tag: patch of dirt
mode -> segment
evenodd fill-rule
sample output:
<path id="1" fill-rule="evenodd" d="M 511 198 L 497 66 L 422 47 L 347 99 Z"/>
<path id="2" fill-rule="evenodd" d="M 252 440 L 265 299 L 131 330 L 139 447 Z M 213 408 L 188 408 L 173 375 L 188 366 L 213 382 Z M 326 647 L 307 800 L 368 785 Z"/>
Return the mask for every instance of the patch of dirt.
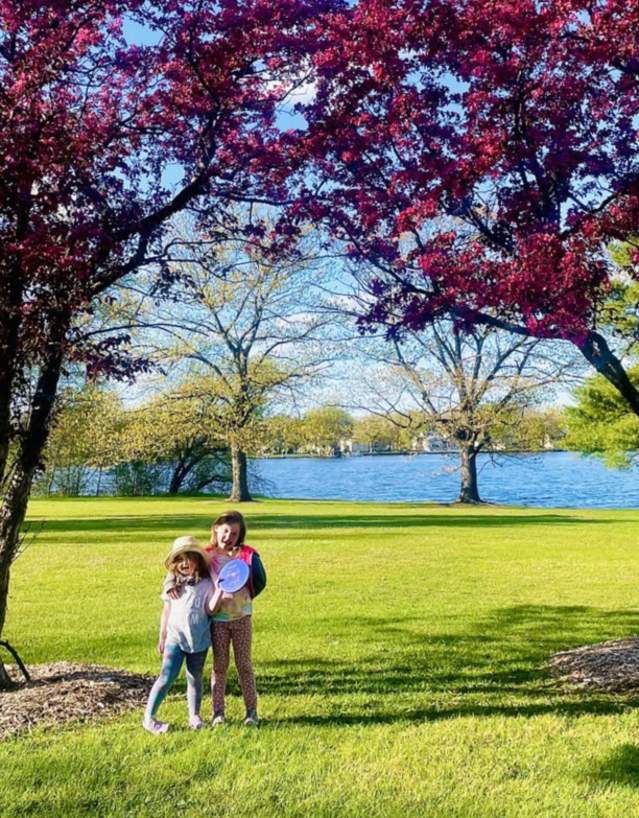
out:
<path id="1" fill-rule="evenodd" d="M 581 689 L 612 693 L 639 692 L 639 636 L 590 645 L 555 654 L 550 661 L 551 674 L 560 681 Z"/>
<path id="2" fill-rule="evenodd" d="M 0 690 L 0 739 L 41 726 L 59 726 L 71 721 L 85 722 L 98 717 L 114 716 L 133 708 L 144 707 L 155 678 L 103 666 L 60 662 L 51 664 L 27 666 L 32 679 L 29 683 L 25 683 L 16 666 L 6 665 L 10 677 L 20 684 L 12 690 Z"/>

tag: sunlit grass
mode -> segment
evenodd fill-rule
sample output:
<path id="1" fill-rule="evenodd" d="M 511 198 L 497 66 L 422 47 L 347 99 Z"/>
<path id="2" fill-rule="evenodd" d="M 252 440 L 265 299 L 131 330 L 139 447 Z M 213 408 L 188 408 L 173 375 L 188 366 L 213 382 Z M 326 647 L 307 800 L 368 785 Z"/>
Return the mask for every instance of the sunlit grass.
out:
<path id="1" fill-rule="evenodd" d="M 639 815 L 639 723 L 632 699 L 561 691 L 548 677 L 545 661 L 556 650 L 639 632 L 637 512 L 512 509 L 312 502 L 264 501 L 246 506 L 250 543 L 259 548 L 269 573 L 269 587 L 256 602 L 254 656 L 263 725 L 257 734 L 241 728 L 242 706 L 234 676 L 231 681 L 227 725 L 222 731 L 187 732 L 183 680 L 162 711 L 174 730 L 160 740 L 141 731 L 139 712 L 108 722 L 0 742 L 0 815 L 212 816 L 424 816 L 476 818 Z M 7 636 L 31 663 L 60 660 L 95 662 L 153 674 L 159 670 L 155 647 L 164 556 L 174 536 L 190 532 L 205 538 L 211 521 L 227 504 L 206 498 L 125 500 L 121 499 L 33 501 L 30 520 L 37 537 L 14 567 Z"/>

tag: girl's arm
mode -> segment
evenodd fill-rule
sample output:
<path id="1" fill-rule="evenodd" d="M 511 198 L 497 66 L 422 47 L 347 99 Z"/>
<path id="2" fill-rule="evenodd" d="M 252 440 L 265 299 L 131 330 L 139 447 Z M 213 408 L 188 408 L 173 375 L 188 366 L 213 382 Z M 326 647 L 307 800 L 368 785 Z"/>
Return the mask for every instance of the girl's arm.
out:
<path id="1" fill-rule="evenodd" d="M 177 599 L 181 595 L 182 589 L 178 586 L 176 577 L 172 572 L 168 572 L 163 582 L 163 588 L 161 598 L 166 601 L 168 599 Z"/>
<path id="2" fill-rule="evenodd" d="M 171 604 L 170 602 L 165 602 L 162 613 L 160 624 L 158 647 L 158 652 L 163 655 L 164 652 L 167 633 L 169 615 Z"/>
<path id="3" fill-rule="evenodd" d="M 209 616 L 214 615 L 219 609 L 223 600 L 230 598 L 234 595 L 226 592 L 217 586 L 214 591 L 212 591 L 206 602 L 206 609 Z"/>
<path id="4" fill-rule="evenodd" d="M 264 566 L 258 553 L 254 551 L 251 561 L 252 578 L 253 596 L 256 597 L 266 587 L 267 581 L 266 572 Z"/>

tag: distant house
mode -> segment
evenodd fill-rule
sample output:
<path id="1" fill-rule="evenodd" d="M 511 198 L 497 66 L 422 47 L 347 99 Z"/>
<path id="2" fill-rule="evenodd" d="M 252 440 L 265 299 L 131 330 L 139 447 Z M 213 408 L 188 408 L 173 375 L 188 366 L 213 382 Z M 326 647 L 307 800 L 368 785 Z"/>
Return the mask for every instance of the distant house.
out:
<path id="1" fill-rule="evenodd" d="M 412 451 L 437 452 L 447 452 L 457 450 L 447 440 L 434 432 L 430 431 L 425 433 L 420 433 L 413 438 L 411 442 Z"/>
<path id="2" fill-rule="evenodd" d="M 379 453 L 386 453 L 392 451 L 391 446 L 386 443 L 376 442 L 372 444 L 355 441 L 351 438 L 340 440 L 338 445 L 343 454 L 353 455 L 357 455 Z"/>

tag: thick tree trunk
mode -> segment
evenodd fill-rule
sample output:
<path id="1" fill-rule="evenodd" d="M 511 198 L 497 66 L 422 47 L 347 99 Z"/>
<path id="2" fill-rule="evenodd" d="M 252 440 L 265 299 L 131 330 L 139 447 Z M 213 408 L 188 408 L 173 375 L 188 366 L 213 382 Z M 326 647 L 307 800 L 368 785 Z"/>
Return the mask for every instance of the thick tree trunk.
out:
<path id="1" fill-rule="evenodd" d="M 60 334 L 57 343 L 51 342 L 43 364 L 33 398 L 31 413 L 27 430 L 20 442 L 20 448 L 11 472 L 7 477 L 0 512 L 0 638 L 3 631 L 6 616 L 11 564 L 17 555 L 20 543 L 20 532 L 26 513 L 28 501 L 34 476 L 41 461 L 41 456 L 48 438 L 63 356 L 63 341 L 68 324 L 61 323 L 57 328 Z M 7 675 L 0 657 L 0 687 L 7 684 Z"/>
<path id="2" fill-rule="evenodd" d="M 482 502 L 478 490 L 477 467 L 476 459 L 477 457 L 477 451 L 472 447 L 462 446 L 460 447 L 461 469 L 460 467 L 461 478 L 461 484 L 458 502 L 468 504 L 477 504 Z"/>
<path id="3" fill-rule="evenodd" d="M 248 486 L 248 480 L 247 457 L 245 452 L 236 444 L 231 444 L 231 451 L 232 479 L 232 490 L 229 499 L 232 502 L 247 502 L 252 500 Z"/>
<path id="4" fill-rule="evenodd" d="M 2 636 L 7 610 L 10 573 L 11 565 L 17 554 L 20 540 L 20 530 L 25 516 L 31 485 L 32 473 L 31 479 L 19 469 L 14 472 L 7 488 L 0 512 L 0 636 Z M 0 689 L 12 686 L 0 656 Z"/>
<path id="5" fill-rule="evenodd" d="M 627 401 L 632 412 L 639 416 L 639 392 L 630 379 L 622 363 L 610 349 L 604 337 L 597 332 L 591 331 L 585 340 L 579 344 L 580 350 L 589 363 L 612 384 Z"/>
<path id="6" fill-rule="evenodd" d="M 639 417 L 639 391 L 632 382 L 620 359 L 613 353 L 604 337 L 598 332 L 591 330 L 584 337 L 568 338 L 580 351 L 588 362 L 604 377 L 608 380 L 627 401 L 632 412 Z M 526 327 L 492 316 L 475 313 L 474 318 L 477 322 L 496 327 L 523 336 L 533 337 Z M 455 314 L 456 310 L 452 310 L 450 314 Z M 463 313 L 458 313 L 461 317 Z"/>
<path id="7" fill-rule="evenodd" d="M 7 611 L 8 593 L 10 574 L 9 567 L 5 571 L 0 565 L 0 635 L 3 629 Z M 0 655 L 0 690 L 9 688 L 12 684 L 11 680 L 7 673 L 2 661 L 2 657 Z"/>
<path id="8" fill-rule="evenodd" d="M 611 350 L 605 338 L 595 330 L 591 330 L 584 336 L 564 338 L 575 344 L 587 361 L 604 377 L 608 380 L 627 401 L 632 412 L 639 417 L 639 389 L 632 383 L 622 362 Z M 525 326 L 496 317 L 476 312 L 473 316 L 473 320 L 485 325 L 497 327 L 521 336 L 534 337 Z M 468 318 L 467 312 L 452 308 L 451 315 Z"/>
<path id="9" fill-rule="evenodd" d="M 23 295 L 23 280 L 19 269 L 15 268 L 9 278 L 9 285 L 7 291 L 3 295 L 3 320 L 0 327 L 0 487 L 3 483 L 7 466 L 11 434 L 10 429 L 11 404 L 13 391 L 13 386 L 16 373 L 16 363 L 14 353 L 17 347 L 21 321 L 21 313 L 20 306 Z M 24 228 L 24 219 L 21 224 Z"/>

